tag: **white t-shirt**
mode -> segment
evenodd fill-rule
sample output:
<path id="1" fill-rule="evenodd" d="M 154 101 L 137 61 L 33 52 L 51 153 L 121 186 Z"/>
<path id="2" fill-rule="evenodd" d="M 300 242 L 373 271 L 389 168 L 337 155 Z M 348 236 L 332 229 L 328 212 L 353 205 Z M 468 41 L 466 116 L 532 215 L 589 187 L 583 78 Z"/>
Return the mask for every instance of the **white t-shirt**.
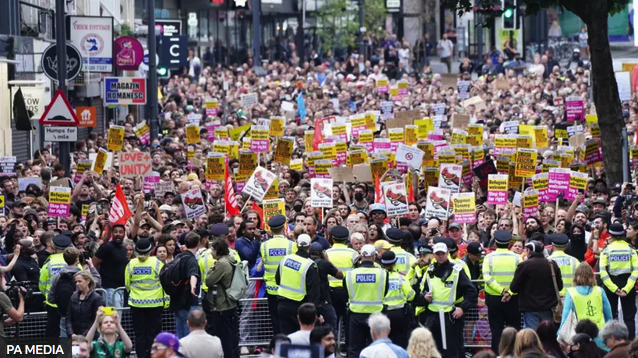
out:
<path id="1" fill-rule="evenodd" d="M 439 56 L 442 58 L 446 57 L 450 57 L 452 55 L 454 44 L 448 39 L 441 39 L 439 43 L 439 47 L 440 51 Z"/>
<path id="2" fill-rule="evenodd" d="M 288 338 L 290 338 L 292 344 L 307 345 L 311 344 L 309 339 L 311 331 L 302 331 L 300 330 L 288 335 Z"/>

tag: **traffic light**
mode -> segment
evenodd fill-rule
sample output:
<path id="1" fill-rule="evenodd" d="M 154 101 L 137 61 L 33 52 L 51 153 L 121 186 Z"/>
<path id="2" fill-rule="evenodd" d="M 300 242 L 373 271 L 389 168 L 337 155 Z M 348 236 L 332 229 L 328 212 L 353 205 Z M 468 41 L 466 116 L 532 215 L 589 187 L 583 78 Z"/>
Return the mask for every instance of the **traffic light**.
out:
<path id="1" fill-rule="evenodd" d="M 504 30 L 516 30 L 517 13 L 517 9 L 516 0 L 503 0 L 502 28 Z"/>

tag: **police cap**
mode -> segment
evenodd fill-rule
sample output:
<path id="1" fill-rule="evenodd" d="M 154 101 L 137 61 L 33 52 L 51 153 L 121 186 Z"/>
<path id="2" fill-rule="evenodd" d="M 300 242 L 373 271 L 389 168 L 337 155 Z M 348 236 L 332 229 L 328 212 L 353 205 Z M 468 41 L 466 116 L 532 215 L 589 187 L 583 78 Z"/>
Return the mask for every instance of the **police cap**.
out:
<path id="1" fill-rule="evenodd" d="M 330 232 L 334 240 L 341 241 L 343 241 L 347 239 L 349 235 L 349 233 L 348 229 L 342 226 L 333 226 Z"/>
<path id="2" fill-rule="evenodd" d="M 550 235 L 550 239 L 553 245 L 558 246 L 566 246 L 569 240 L 568 236 L 562 233 L 553 233 Z"/>
<path id="3" fill-rule="evenodd" d="M 153 247 L 151 241 L 147 238 L 140 238 L 135 245 L 135 252 L 142 254 L 145 254 L 151 251 Z"/>
<path id="4" fill-rule="evenodd" d="M 285 224 L 286 220 L 285 216 L 281 215 L 276 215 L 268 220 L 268 225 L 269 225 L 271 229 L 276 229 L 274 230 L 281 229 Z"/>
<path id="5" fill-rule="evenodd" d="M 215 236 L 223 236 L 228 235 L 229 231 L 228 227 L 226 224 L 222 223 L 218 223 L 213 225 L 210 227 L 210 235 Z"/>
<path id="6" fill-rule="evenodd" d="M 496 230 L 494 234 L 494 238 L 497 244 L 508 244 L 511 240 L 512 236 L 511 232 L 510 232 L 506 230 Z"/>
<path id="7" fill-rule="evenodd" d="M 57 235 L 53 237 L 53 243 L 56 249 L 61 250 L 63 250 L 72 245 L 72 240 L 68 236 L 62 235 Z"/>
<path id="8" fill-rule="evenodd" d="M 404 239 L 405 235 L 403 231 L 397 228 L 388 228 L 386 232 L 387 239 L 392 243 L 399 243 Z"/>
<path id="9" fill-rule="evenodd" d="M 394 252 L 388 250 L 383 253 L 381 259 L 381 263 L 384 265 L 390 265 L 395 264 L 397 260 Z"/>

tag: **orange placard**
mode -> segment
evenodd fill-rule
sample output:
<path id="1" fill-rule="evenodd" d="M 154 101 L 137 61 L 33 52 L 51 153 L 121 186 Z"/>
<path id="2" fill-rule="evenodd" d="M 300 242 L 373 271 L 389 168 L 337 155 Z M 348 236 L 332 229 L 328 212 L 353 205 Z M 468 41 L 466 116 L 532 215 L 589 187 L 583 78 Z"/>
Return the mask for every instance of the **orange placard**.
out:
<path id="1" fill-rule="evenodd" d="M 96 113 L 96 107 L 76 107 L 76 115 L 79 120 L 79 127 L 96 127 L 96 120 L 97 122 Z"/>

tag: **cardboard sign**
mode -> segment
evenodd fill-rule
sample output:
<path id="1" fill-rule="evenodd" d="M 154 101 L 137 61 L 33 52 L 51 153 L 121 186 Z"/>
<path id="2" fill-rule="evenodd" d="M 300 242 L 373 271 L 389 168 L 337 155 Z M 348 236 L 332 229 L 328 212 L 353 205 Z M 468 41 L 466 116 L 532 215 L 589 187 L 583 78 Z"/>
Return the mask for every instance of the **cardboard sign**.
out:
<path id="1" fill-rule="evenodd" d="M 490 174 L 488 177 L 488 185 L 487 200 L 487 204 L 499 205 L 503 205 L 507 204 L 508 194 L 508 175 Z"/>
<path id="2" fill-rule="evenodd" d="M 270 133 L 269 131 L 270 136 L 277 137 L 282 137 L 284 134 L 284 125 L 285 121 L 283 117 L 271 117 L 270 120 Z"/>
<path id="3" fill-rule="evenodd" d="M 89 159 L 81 159 L 77 162 L 75 175 L 73 177 L 74 184 L 78 184 L 83 176 L 84 172 L 91 170 L 91 167 L 93 163 L 94 162 Z"/>
<path id="4" fill-rule="evenodd" d="M 311 207 L 319 207 L 332 208 L 333 204 L 332 190 L 333 186 L 333 179 L 327 179 L 323 178 L 321 179 L 317 178 L 313 178 L 311 181 Z"/>
<path id="5" fill-rule="evenodd" d="M 182 199 L 185 214 L 187 219 L 194 220 L 200 216 L 206 213 L 206 209 L 203 200 L 201 190 L 198 186 L 195 188 L 191 189 L 185 193 L 180 194 Z"/>
<path id="6" fill-rule="evenodd" d="M 495 81 L 495 88 L 498 90 L 502 90 L 507 91 L 510 89 L 510 85 L 508 79 L 504 78 L 497 78 Z"/>
<path id="7" fill-rule="evenodd" d="M 248 94 L 244 94 L 240 96 L 241 102 L 242 107 L 250 107 L 258 103 L 258 97 L 257 93 L 250 93 Z"/>
<path id="8" fill-rule="evenodd" d="M 397 148 L 396 155 L 396 162 L 406 163 L 406 164 L 415 169 L 419 169 L 422 165 L 424 153 L 421 149 L 410 146 L 400 143 Z"/>
<path id="9" fill-rule="evenodd" d="M 539 197 L 540 202 L 548 202 L 547 198 L 548 178 L 548 173 L 540 173 L 532 176 L 532 188 L 538 191 Z"/>
<path id="10" fill-rule="evenodd" d="M 470 224 L 476 222 L 476 208 L 475 195 L 472 191 L 471 193 L 456 193 L 452 194 L 453 213 L 455 222 L 461 224 Z"/>
<path id="11" fill-rule="evenodd" d="M 426 207 L 426 217 L 436 217 L 442 220 L 447 220 L 449 212 L 448 212 L 450 197 L 451 199 L 451 192 L 447 189 L 430 186 L 428 187 Z"/>
<path id="12" fill-rule="evenodd" d="M 285 202 L 283 198 L 279 199 L 274 199 L 264 200 L 262 209 L 264 214 L 264 230 L 269 231 L 271 230 L 267 223 L 271 218 L 275 216 L 280 215 L 286 216 Z"/>
<path id="13" fill-rule="evenodd" d="M 386 128 L 389 129 L 395 128 L 399 128 L 403 129 L 405 126 L 414 124 L 413 123 L 413 119 L 411 118 L 396 118 L 392 119 L 388 119 L 386 122 Z"/>
<path id="14" fill-rule="evenodd" d="M 251 126 L 251 137 L 250 150 L 255 152 L 262 153 L 267 153 L 270 151 L 269 130 L 268 126 Z"/>
<path id="15" fill-rule="evenodd" d="M 155 190 L 154 195 L 156 199 L 163 200 L 166 193 L 175 193 L 175 189 L 172 181 L 163 181 L 159 180 L 161 181 L 155 186 Z"/>
<path id="16" fill-rule="evenodd" d="M 62 187 L 52 186 L 49 191 L 49 195 L 48 216 L 55 217 L 69 217 L 71 194 L 71 188 L 67 187 Z"/>
<path id="17" fill-rule="evenodd" d="M 133 128 L 134 132 L 139 139 L 142 144 L 143 145 L 147 145 L 150 141 L 150 128 L 147 124 L 146 121 L 142 121 L 142 122 L 138 124 Z"/>
<path id="18" fill-rule="evenodd" d="M 523 216 L 525 221 L 530 217 L 538 217 L 539 211 L 539 194 L 537 190 L 531 189 L 533 190 L 526 190 L 523 197 Z"/>
<path id="19" fill-rule="evenodd" d="M 125 132 L 124 127 L 120 126 L 111 126 L 108 133 L 107 140 L 107 149 L 110 151 L 118 151 L 116 152 L 122 151 L 123 143 Z"/>
<path id="20" fill-rule="evenodd" d="M 346 183 L 355 181 L 353 174 L 353 170 L 351 168 L 347 167 L 333 167 L 328 169 L 331 178 L 336 182 L 341 182 Z"/>
<path id="21" fill-rule="evenodd" d="M 196 124 L 187 124 L 185 127 L 186 138 L 187 140 L 187 144 L 195 144 L 200 143 L 200 130 L 198 125 Z"/>
<path id="22" fill-rule="evenodd" d="M 353 175 L 356 179 L 356 181 L 361 182 L 373 182 L 372 176 L 371 173 L 371 165 L 369 164 L 360 164 L 358 165 L 354 165 L 352 169 L 353 171 Z"/>
<path id="23" fill-rule="evenodd" d="M 290 162 L 294 148 L 294 139 L 288 138 L 283 137 L 278 140 L 274 154 L 273 161 L 279 163 L 288 165 Z"/>
<path id="24" fill-rule="evenodd" d="M 482 110 L 487 108 L 485 103 L 483 99 L 479 96 L 475 96 L 461 102 L 461 107 L 466 108 L 472 105 L 475 107 L 476 112 L 478 112 Z"/>
<path id="25" fill-rule="evenodd" d="M 458 128 L 463 129 L 467 128 L 470 122 L 470 116 L 468 115 L 454 113 L 452 116 L 451 122 L 451 126 L 454 128 Z"/>
<path id="26" fill-rule="evenodd" d="M 217 100 L 211 100 L 205 102 L 205 113 L 207 117 L 210 116 L 217 116 L 218 112 L 219 105 Z"/>
<path id="27" fill-rule="evenodd" d="M 152 160 L 148 152 L 132 152 L 134 153 L 120 152 L 119 170 L 121 177 L 130 178 L 143 177 L 151 174 L 152 168 Z"/>
<path id="28" fill-rule="evenodd" d="M 226 160 L 225 155 L 217 153 L 212 152 L 207 155 L 206 161 L 206 168 L 205 175 L 207 181 L 221 181 L 225 180 L 226 168 Z"/>
<path id="29" fill-rule="evenodd" d="M 536 150 L 530 149 L 518 148 L 516 156 L 516 161 L 515 176 L 524 178 L 528 178 L 535 174 L 536 172 L 537 153 Z"/>
<path id="30" fill-rule="evenodd" d="M 459 192 L 460 188 L 460 181 L 462 174 L 462 166 L 454 164 L 441 164 L 440 167 L 439 184 L 438 184 L 440 188 L 448 189 L 451 193 L 455 193 Z"/>
<path id="31" fill-rule="evenodd" d="M 249 195 L 255 199 L 259 201 L 263 200 L 265 194 L 273 183 L 276 177 L 275 174 L 260 166 L 258 166 L 252 174 L 249 180 L 248 180 L 244 189 L 244 193 Z"/>
<path id="32" fill-rule="evenodd" d="M 408 202 L 407 197 L 406 186 L 404 182 L 392 182 L 390 183 L 384 183 L 382 190 L 385 198 L 386 211 L 388 216 L 407 215 L 409 210 L 408 209 Z"/>

